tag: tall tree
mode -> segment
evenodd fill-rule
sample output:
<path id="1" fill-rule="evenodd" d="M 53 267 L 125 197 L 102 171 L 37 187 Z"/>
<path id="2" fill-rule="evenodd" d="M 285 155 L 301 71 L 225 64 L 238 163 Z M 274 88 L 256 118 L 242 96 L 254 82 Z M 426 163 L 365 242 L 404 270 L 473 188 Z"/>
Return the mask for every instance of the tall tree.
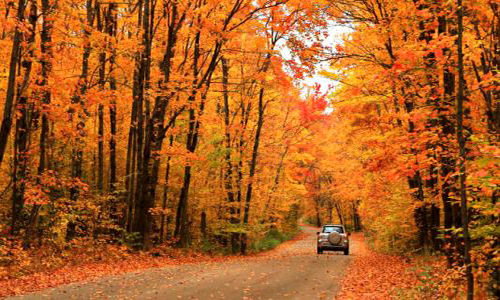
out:
<path id="1" fill-rule="evenodd" d="M 10 59 L 8 81 L 7 89 L 3 112 L 3 116 L 0 131 L 0 166 L 3 160 L 6 149 L 12 123 L 12 112 L 14 104 L 16 81 L 16 73 L 22 49 L 22 43 L 23 35 L 20 26 L 23 24 L 25 16 L 25 11 L 27 4 L 27 0 L 18 0 L 16 20 L 17 22 L 15 29 Z"/>
<path id="2" fill-rule="evenodd" d="M 464 254 L 466 271 L 467 285 L 467 299 L 472 300 L 474 297 L 474 279 L 472 271 L 472 263 L 470 253 L 471 246 L 470 241 L 467 202 L 466 179 L 466 170 L 465 163 L 467 158 L 463 124 L 464 108 L 464 85 L 465 81 L 464 74 L 463 47 L 463 19 L 464 9 L 462 0 L 457 0 L 457 15 L 458 31 L 457 35 L 458 75 L 457 109 L 457 136 L 459 151 L 459 159 L 458 157 L 459 167 L 460 195 L 462 225 L 464 240 Z"/>

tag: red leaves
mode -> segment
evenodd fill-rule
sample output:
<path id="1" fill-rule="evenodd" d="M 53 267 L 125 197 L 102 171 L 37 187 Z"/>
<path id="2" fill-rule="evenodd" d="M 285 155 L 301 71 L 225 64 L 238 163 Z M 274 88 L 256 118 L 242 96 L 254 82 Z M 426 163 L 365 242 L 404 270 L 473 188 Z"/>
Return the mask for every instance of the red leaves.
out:
<path id="1" fill-rule="evenodd" d="M 13 295 L 19 295 L 48 288 L 70 283 L 86 281 L 112 275 L 117 275 L 157 267 L 172 265 L 194 264 L 198 263 L 215 262 L 221 263 L 231 260 L 248 260 L 277 255 L 281 255 L 282 251 L 293 245 L 296 241 L 301 240 L 309 236 L 306 232 L 297 235 L 292 239 L 281 244 L 272 250 L 248 256 L 211 256 L 193 252 L 187 252 L 183 250 L 170 248 L 158 248 L 151 251 L 128 254 L 119 246 L 88 250 L 85 254 L 80 256 L 76 253 L 71 253 L 71 257 L 66 257 L 64 262 L 65 266 L 56 269 L 45 266 L 45 271 L 15 278 L 11 275 L 15 272 L 10 271 L 3 275 L 0 267 L 0 298 Z M 162 255 L 158 257 L 151 254 L 159 254 Z"/>
<path id="2" fill-rule="evenodd" d="M 394 71 L 395 70 L 402 70 L 404 68 L 402 64 L 398 62 L 395 62 L 392 67 Z"/>
<path id="3" fill-rule="evenodd" d="M 434 52 L 435 54 L 436 59 L 442 59 L 443 57 L 443 51 L 442 49 L 438 49 Z"/>
<path id="4" fill-rule="evenodd" d="M 301 101 L 297 104 L 300 111 L 301 121 L 307 126 L 308 123 L 314 122 L 320 120 L 325 119 L 326 117 L 325 111 L 328 106 L 328 102 L 326 98 L 329 92 L 322 93 L 320 90 L 322 85 L 316 84 L 314 88 L 314 93 L 305 101 Z"/>
<path id="5" fill-rule="evenodd" d="M 68 256 L 63 259 L 64 266 L 54 270 L 54 266 L 42 265 L 44 271 L 24 276 L 17 278 L 13 277 L 14 270 L 7 270 L 7 275 L 0 277 L 0 298 L 12 295 L 18 295 L 40 290 L 64 284 L 88 280 L 110 275 L 116 275 L 143 269 L 162 266 L 211 261 L 220 261 L 228 258 L 222 257 L 212 257 L 191 252 L 186 254 L 180 250 L 166 249 L 161 257 L 154 257 L 148 252 L 143 252 L 130 255 L 125 252 L 119 247 L 110 247 L 108 246 L 103 249 L 94 249 L 82 255 L 73 252 Z M 155 251 L 160 253 L 162 249 Z M 41 261 L 45 257 L 39 257 Z M 2 269 L 0 269 L 0 275 L 2 275 Z M 30 270 L 34 270 L 33 265 Z"/>
<path id="6" fill-rule="evenodd" d="M 347 272 L 342 284 L 341 290 L 335 299 L 389 299 L 395 289 L 402 289 L 412 287 L 418 281 L 415 274 L 409 272 L 408 270 L 412 265 L 407 259 L 399 256 L 395 256 L 385 255 L 371 251 L 366 244 L 364 238 L 361 234 L 353 234 L 351 240 L 355 241 L 352 246 L 357 245 L 353 252 L 353 260 Z"/>

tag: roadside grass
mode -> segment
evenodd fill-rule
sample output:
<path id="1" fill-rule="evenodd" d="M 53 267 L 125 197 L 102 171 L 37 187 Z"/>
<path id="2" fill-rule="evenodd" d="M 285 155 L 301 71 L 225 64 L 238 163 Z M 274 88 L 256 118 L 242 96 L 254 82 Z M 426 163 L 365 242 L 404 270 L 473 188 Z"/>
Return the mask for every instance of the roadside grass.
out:
<path id="1" fill-rule="evenodd" d="M 249 246 L 248 250 L 248 254 L 255 254 L 271 250 L 285 242 L 293 239 L 301 233 L 299 226 L 285 232 L 283 232 L 276 229 L 271 229 L 265 232 L 263 232 L 255 236 L 251 237 L 252 241 Z M 194 251 L 200 252 L 205 254 L 218 256 L 220 255 L 224 256 L 239 255 L 239 247 L 237 253 L 232 253 L 230 247 L 230 235 L 221 236 L 218 238 L 207 238 L 199 241 L 198 244 L 193 245 Z M 225 239 L 225 243 L 221 242 Z"/>
<path id="2" fill-rule="evenodd" d="M 271 229 L 261 238 L 252 243 L 251 248 L 252 252 L 258 252 L 267 251 L 275 248 L 279 245 L 284 242 L 292 239 L 300 233 L 299 228 L 291 232 L 283 233 L 275 229 Z"/>

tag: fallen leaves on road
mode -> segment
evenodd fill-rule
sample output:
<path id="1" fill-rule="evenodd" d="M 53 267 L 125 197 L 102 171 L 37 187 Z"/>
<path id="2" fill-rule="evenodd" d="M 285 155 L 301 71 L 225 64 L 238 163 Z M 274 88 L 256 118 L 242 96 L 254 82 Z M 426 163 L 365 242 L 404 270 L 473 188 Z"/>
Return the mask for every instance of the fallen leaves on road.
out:
<path id="1" fill-rule="evenodd" d="M 384 255 L 370 250 L 366 244 L 362 234 L 353 234 L 351 237 L 353 247 L 352 252 L 352 261 L 342 282 L 341 290 L 335 298 L 339 300 L 349 299 L 368 299 L 372 300 L 377 299 L 388 299 L 395 295 L 399 289 L 404 289 L 409 288 L 419 282 L 414 272 L 407 271 L 413 266 L 409 259 L 399 256 Z"/>
<path id="2" fill-rule="evenodd" d="M 194 253 L 185 254 L 179 251 L 167 257 L 153 257 L 150 253 L 144 252 L 131 254 L 122 256 L 117 260 L 109 259 L 102 261 L 86 262 L 82 264 L 76 265 L 69 263 L 63 267 L 53 270 L 49 270 L 19 277 L 20 278 L 7 278 L 0 281 L 0 297 L 23 294 L 34 291 L 69 283 L 85 281 L 108 275 L 115 275 L 142 269 L 157 267 L 168 265 L 188 263 L 192 263 L 200 261 L 209 261 L 211 257 Z"/>
<path id="3" fill-rule="evenodd" d="M 292 239 L 281 244 L 272 250 L 243 256 L 239 255 L 227 256 L 220 255 L 216 256 L 204 254 L 192 251 L 185 251 L 175 248 L 157 249 L 147 252 L 128 253 L 120 251 L 119 247 L 113 247 L 107 246 L 105 250 L 101 249 L 100 255 L 96 257 L 95 253 L 87 253 L 79 258 L 72 257 L 70 261 L 66 261 L 64 266 L 53 270 L 48 270 L 18 277 L 5 275 L 0 277 L 0 298 L 8 296 L 25 294 L 31 292 L 70 283 L 89 281 L 98 278 L 111 275 L 115 275 L 152 268 L 173 265 L 189 264 L 207 262 L 219 262 L 240 259 L 245 259 L 271 257 L 275 255 L 282 250 L 286 249 L 296 241 L 300 240 L 308 235 L 304 233 L 300 233 Z M 13 272 L 4 272 L 7 274 Z"/>

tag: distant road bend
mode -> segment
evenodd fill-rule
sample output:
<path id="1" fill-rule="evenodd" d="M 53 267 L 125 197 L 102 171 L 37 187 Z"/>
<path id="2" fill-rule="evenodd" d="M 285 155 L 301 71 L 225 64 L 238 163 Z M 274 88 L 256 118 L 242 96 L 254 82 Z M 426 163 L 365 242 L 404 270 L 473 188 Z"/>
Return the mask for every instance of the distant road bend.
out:
<path id="1" fill-rule="evenodd" d="M 307 233 L 307 237 L 283 248 L 272 251 L 268 255 L 231 260 L 226 262 L 191 264 L 150 269 L 114 276 L 103 277 L 86 283 L 77 283 L 65 285 L 10 299 L 173 299 L 332 299 L 339 289 L 339 285 L 350 259 L 341 252 L 326 252 L 321 255 L 316 255 L 316 238 L 315 229 L 306 227 L 302 229 Z"/>

